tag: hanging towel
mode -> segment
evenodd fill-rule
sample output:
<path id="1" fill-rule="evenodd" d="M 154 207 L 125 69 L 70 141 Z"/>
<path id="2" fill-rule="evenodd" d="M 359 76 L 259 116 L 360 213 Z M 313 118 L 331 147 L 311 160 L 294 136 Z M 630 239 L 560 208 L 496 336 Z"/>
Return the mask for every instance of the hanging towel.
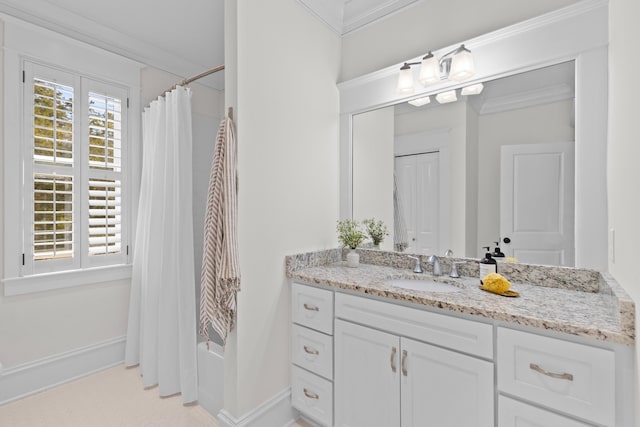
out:
<path id="1" fill-rule="evenodd" d="M 394 250 L 402 252 L 408 247 L 408 234 L 407 232 L 402 204 L 399 192 L 397 186 L 397 181 L 394 174 L 394 188 L 393 192 L 394 210 Z"/>
<path id="2" fill-rule="evenodd" d="M 236 317 L 236 303 L 237 293 L 240 289 L 240 270 L 237 239 L 237 196 L 236 145 L 234 125 L 230 117 L 226 117 L 221 121 L 217 136 L 216 146 L 211 168 L 204 231 L 203 257 L 201 279 L 200 334 L 208 338 L 210 324 L 225 344 L 228 333 L 234 328 Z"/>

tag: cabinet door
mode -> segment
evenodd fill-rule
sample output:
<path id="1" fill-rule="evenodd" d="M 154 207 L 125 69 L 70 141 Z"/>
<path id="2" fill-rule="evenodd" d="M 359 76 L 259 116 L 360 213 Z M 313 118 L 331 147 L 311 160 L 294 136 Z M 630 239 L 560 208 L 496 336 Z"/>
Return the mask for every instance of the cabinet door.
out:
<path id="1" fill-rule="evenodd" d="M 335 356 L 334 366 L 335 374 L 334 388 L 335 427 L 370 427 L 375 426 L 400 427 L 400 389 L 399 376 L 401 371 L 399 362 L 400 344 L 397 336 L 336 319 L 334 336 Z"/>
<path id="2" fill-rule="evenodd" d="M 402 337 L 401 342 L 401 413 L 402 427 L 485 427 L 494 425 L 494 386 L 493 363 L 408 339 Z"/>

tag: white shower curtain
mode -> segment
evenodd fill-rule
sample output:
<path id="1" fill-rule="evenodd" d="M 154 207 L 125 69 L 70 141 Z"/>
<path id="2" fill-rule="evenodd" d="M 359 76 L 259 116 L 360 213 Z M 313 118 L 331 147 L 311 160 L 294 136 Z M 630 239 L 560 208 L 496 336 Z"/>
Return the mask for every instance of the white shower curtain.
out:
<path id="1" fill-rule="evenodd" d="M 189 89 L 179 87 L 153 103 L 143 112 L 143 159 L 140 195 L 136 232 L 125 361 L 126 366 L 139 364 L 144 386 L 158 385 L 161 397 L 181 392 L 184 403 L 197 401 L 196 316 L 192 200 L 192 148 L 191 93 Z"/>

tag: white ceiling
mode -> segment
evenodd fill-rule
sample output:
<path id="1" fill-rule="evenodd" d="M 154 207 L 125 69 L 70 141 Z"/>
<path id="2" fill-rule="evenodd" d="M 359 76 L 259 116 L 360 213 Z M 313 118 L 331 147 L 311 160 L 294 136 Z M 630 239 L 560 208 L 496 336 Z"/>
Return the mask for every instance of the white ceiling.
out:
<path id="1" fill-rule="evenodd" d="M 4 13 L 92 44 L 146 64 L 172 73 L 182 78 L 190 77 L 224 62 L 224 0 L 111 0 L 107 1 L 89 0 L 0 0 L 0 13 Z M 342 35 L 375 21 L 404 7 L 422 0 L 297 0 L 313 14 Z M 224 73 L 217 73 L 200 81 L 219 90 L 224 88 Z"/>
<path id="2" fill-rule="evenodd" d="M 90 43 L 127 57 L 186 78 L 224 63 L 224 0 L 109 0 L 109 2 L 93 0 L 0 0 L 0 11 L 50 29 Z M 225 86 L 222 72 L 201 82 L 220 89 Z"/>

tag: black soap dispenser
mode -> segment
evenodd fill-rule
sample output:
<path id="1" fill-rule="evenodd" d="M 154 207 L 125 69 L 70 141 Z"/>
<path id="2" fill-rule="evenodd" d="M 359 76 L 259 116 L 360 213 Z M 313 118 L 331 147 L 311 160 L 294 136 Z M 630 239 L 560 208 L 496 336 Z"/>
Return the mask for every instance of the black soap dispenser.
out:
<path id="1" fill-rule="evenodd" d="M 481 282 L 487 275 L 493 273 L 497 273 L 497 260 L 493 259 L 492 255 L 489 251 L 491 247 L 483 247 L 487 251 L 484 258 L 480 260 L 479 267 L 479 274 Z"/>
<path id="2" fill-rule="evenodd" d="M 497 245 L 496 246 L 493 253 L 491 254 L 493 258 L 504 258 L 505 256 L 505 255 L 501 250 L 499 246 L 500 241 L 495 241 L 497 242 L 493 242 Z"/>

